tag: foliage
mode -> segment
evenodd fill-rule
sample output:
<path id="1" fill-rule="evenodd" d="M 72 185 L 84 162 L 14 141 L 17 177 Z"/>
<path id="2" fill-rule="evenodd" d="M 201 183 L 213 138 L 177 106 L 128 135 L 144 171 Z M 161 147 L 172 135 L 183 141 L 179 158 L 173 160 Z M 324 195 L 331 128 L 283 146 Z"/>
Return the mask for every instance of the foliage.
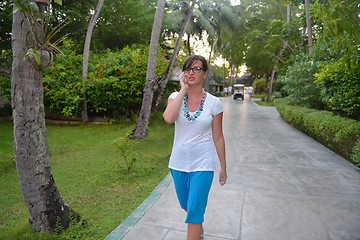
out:
<path id="1" fill-rule="evenodd" d="M 360 36 L 359 26 L 360 22 L 359 13 L 359 3 L 355 1 L 343 0 L 329 0 L 327 1 L 315 1 L 313 8 L 313 12 L 314 18 L 321 27 L 317 28 L 320 30 L 319 34 L 320 38 L 329 37 L 335 39 L 334 43 L 333 48 L 338 48 L 340 47 L 346 50 L 355 51 L 359 49 L 356 43 Z"/>
<path id="2" fill-rule="evenodd" d="M 11 48 L 11 41 L 12 21 L 12 13 L 13 9 L 11 1 L 1 1 L 0 4 L 0 20 L 1 18 L 0 25 L 0 49 L 3 50 L 10 50 Z"/>
<path id="3" fill-rule="evenodd" d="M 255 103 L 261 106 L 269 106 L 273 107 L 274 105 L 273 101 L 268 102 L 270 101 L 268 101 L 256 100 Z"/>
<path id="4" fill-rule="evenodd" d="M 268 91 L 268 84 L 265 78 L 259 78 L 261 79 L 256 79 L 253 83 L 252 85 L 254 89 L 254 93 L 256 94 L 267 93 Z"/>
<path id="5" fill-rule="evenodd" d="M 164 91 L 163 97 L 159 104 L 158 109 L 159 112 L 163 112 L 165 109 L 167 105 L 168 97 L 171 93 L 175 91 L 179 91 L 179 82 L 173 81 L 169 81 Z"/>
<path id="6" fill-rule="evenodd" d="M 82 57 L 74 52 L 71 48 L 73 44 L 71 41 L 64 41 L 64 47 L 62 48 L 63 54 L 55 56 L 55 58 L 53 65 L 46 69 L 43 79 L 44 97 L 44 103 L 47 112 L 62 114 L 68 116 L 78 115 L 80 112 L 80 106 L 82 95 L 81 91 L 82 87 L 81 81 Z"/>
<path id="7" fill-rule="evenodd" d="M 91 69 L 89 69 L 89 82 L 87 83 L 88 107 L 90 112 L 97 113 L 105 113 L 111 111 L 113 116 L 119 116 L 124 115 L 131 116 L 140 110 L 142 101 L 142 93 L 146 78 L 146 74 L 148 54 L 148 47 L 144 46 L 135 47 L 127 47 L 117 52 L 111 52 L 109 50 L 106 54 L 96 55 L 92 58 L 98 59 Z M 167 60 L 159 47 L 157 58 L 156 75 L 158 79 L 162 77 L 167 66 Z"/>
<path id="8" fill-rule="evenodd" d="M 10 80 L 11 75 L 12 59 L 13 61 L 12 51 L 9 49 L 2 49 L 0 55 L 0 76 L 3 77 L 8 77 Z M 1 92 L 0 94 L 1 96 Z"/>
<path id="9" fill-rule="evenodd" d="M 103 115 L 110 117 L 117 117 L 125 115 L 129 117 L 136 113 L 140 110 L 142 98 L 142 91 L 144 87 L 146 75 L 147 59 L 148 48 L 144 46 L 134 46 L 132 47 L 127 47 L 119 51 L 113 51 L 109 50 L 105 52 L 97 54 L 93 54 L 90 58 L 88 80 L 86 84 L 86 88 L 88 100 L 88 110 L 90 114 Z M 81 79 L 82 57 L 71 50 L 66 50 L 65 56 L 58 56 L 54 62 L 53 66 L 48 69 L 44 77 L 45 105 L 48 111 L 63 114 L 67 116 L 80 115 L 80 105 L 83 93 L 83 88 Z M 159 77 L 165 72 L 166 64 L 166 60 L 163 53 L 159 53 L 157 63 L 157 76 Z M 71 49 L 71 43 L 68 43 L 67 49 Z"/>
<path id="10" fill-rule="evenodd" d="M 328 111 L 322 111 L 296 106 L 291 106 L 283 99 L 275 99 L 275 105 L 280 114 L 284 119 L 295 127 L 317 140 L 323 144 L 348 160 L 353 162 L 356 164 L 360 164 L 358 160 L 360 153 L 358 143 L 360 136 L 360 122 L 355 120 L 337 116 Z"/>
<path id="11" fill-rule="evenodd" d="M 59 33 L 54 37 L 59 38 L 65 36 L 76 44 L 73 45 L 73 50 L 78 54 L 82 52 L 89 20 L 89 13 L 94 10 L 97 2 L 96 0 L 80 0 L 78 1 L 63 1 L 61 5 L 52 3 L 54 2 L 50 0 L 50 6 L 51 16 L 49 24 L 50 27 L 57 26 L 59 22 L 63 22 L 67 17 L 67 23 L 62 30 L 61 33 Z"/>
<path id="12" fill-rule="evenodd" d="M 359 62 L 360 56 L 357 50 L 356 40 L 360 31 L 354 25 L 341 20 L 341 16 L 347 16 L 349 20 L 355 23 L 359 21 L 358 17 L 354 17 L 357 8 L 354 5 L 347 2 L 344 4 L 337 0 L 331 0 L 324 3 L 317 2 L 314 7 L 316 22 L 320 27 L 315 30 L 319 36 L 313 47 L 313 54 L 306 56 L 299 55 L 295 57 L 293 63 L 289 65 L 286 74 L 280 77 L 280 81 L 285 85 L 282 90 L 289 95 L 290 102 L 303 106 L 327 109 L 343 115 L 359 119 Z M 305 93 L 306 86 L 312 89 L 311 94 L 317 97 L 310 101 L 316 104 L 310 104 L 302 97 Z M 306 85 L 301 87 L 302 82 Z M 322 5 L 325 4 L 326 8 Z"/>
<path id="13" fill-rule="evenodd" d="M 10 100 L 11 98 L 11 80 L 9 76 L 0 76 L 0 96 L 4 97 Z"/>
<path id="14" fill-rule="evenodd" d="M 350 55 L 346 55 L 337 61 L 321 66 L 319 72 L 315 74 L 315 82 L 321 90 L 320 92 L 323 103 L 325 102 L 328 108 L 333 111 L 348 116 L 355 118 L 360 119 L 360 55 L 357 51 Z"/>
<path id="15" fill-rule="evenodd" d="M 37 233 L 32 230 L 28 221 L 29 214 L 22 197 L 14 162 L 10 159 L 6 159 L 8 166 L 5 173 L 1 167 L 0 180 L 0 239 L 27 240 L 43 239 L 54 240 L 86 239 L 88 240 L 103 239 L 135 210 L 168 173 L 167 161 L 171 151 L 172 143 L 169 139 L 173 138 L 173 125 L 164 124 L 157 114 L 149 127 L 149 136 L 136 144 L 131 141 L 130 145 L 138 155 L 138 159 L 129 174 L 119 174 L 119 170 L 123 173 L 127 168 L 123 161 L 119 162 L 119 149 L 111 142 L 120 137 L 125 136 L 133 128 L 133 123 L 122 122 L 109 125 L 63 126 L 47 125 L 47 129 L 49 145 L 52 155 L 51 162 L 53 175 L 64 199 L 86 221 L 87 225 L 71 223 L 71 227 L 60 235 L 51 235 L 43 233 Z M 12 122 L 0 122 L 0 141 L 2 145 L 0 149 L 1 156 L 9 155 L 13 152 L 13 129 Z M 0 161 L 5 160 L 1 157 Z"/>
<path id="16" fill-rule="evenodd" d="M 360 36 L 359 26 L 358 8 L 356 2 L 335 0 L 327 1 L 316 1 L 313 6 L 313 19 L 318 27 L 314 28 L 317 39 L 313 47 L 313 54 L 307 56 L 300 54 L 295 57 L 293 62 L 288 65 L 287 72 L 279 79 L 285 85 L 281 90 L 289 95 L 289 99 L 292 103 L 307 107 L 327 109 L 342 115 L 354 118 L 359 120 L 360 104 L 360 83 L 359 79 L 360 73 L 359 62 L 360 56 L 358 50 L 357 40 Z M 342 20 L 347 18 L 347 22 Z"/>
<path id="17" fill-rule="evenodd" d="M 126 136 L 118 138 L 112 143 L 119 148 L 120 153 L 120 157 L 125 163 L 126 168 L 125 169 L 125 174 L 129 174 L 137 160 L 138 154 L 134 150 L 134 144 L 139 142 L 137 141 L 132 141 L 128 138 L 132 133 L 133 132 L 129 132 Z M 123 174 L 120 170 L 118 174 Z"/>
<path id="18" fill-rule="evenodd" d="M 234 39 L 241 35 L 241 40 L 233 43 L 232 47 L 235 49 L 237 45 L 244 45 L 243 51 L 245 56 L 244 61 L 253 77 L 258 78 L 264 77 L 269 78 L 273 68 L 276 64 L 277 71 L 281 73 L 288 63 L 289 58 L 303 49 L 305 36 L 301 35 L 300 29 L 302 28 L 302 16 L 299 8 L 291 7 L 292 17 L 291 22 L 287 22 L 286 13 L 286 3 L 274 0 L 257 1 L 249 0 L 244 0 L 235 8 L 241 15 L 241 29 L 237 29 L 232 32 Z M 235 50 L 235 54 L 239 53 Z"/>
<path id="19" fill-rule="evenodd" d="M 61 21 L 56 25 L 49 29 L 49 14 L 45 14 L 39 19 L 40 11 L 39 7 L 37 3 L 32 1 L 28 1 L 14 0 L 14 13 L 18 11 L 23 15 L 30 28 L 31 36 L 33 42 L 33 46 L 29 49 L 27 51 L 26 57 L 34 57 L 35 61 L 39 66 L 41 63 L 41 54 L 38 50 L 55 51 L 60 52 L 57 45 L 61 42 L 61 38 L 52 42 L 52 40 L 60 31 L 65 25 L 67 21 Z M 62 4 L 61 0 L 55 0 L 54 2 L 58 4 Z"/>
<path id="20" fill-rule="evenodd" d="M 312 108 L 321 108 L 322 104 L 320 97 L 320 90 L 317 85 L 314 84 L 314 74 L 318 71 L 319 67 L 319 63 L 307 55 L 303 54 L 300 54 L 295 57 L 293 64 L 289 66 L 287 70 L 285 75 L 280 77 L 279 80 L 283 86 L 281 90 L 287 95 L 290 102 L 297 105 Z"/>
<path id="21" fill-rule="evenodd" d="M 143 0 L 133 0 L 131 1 L 109 1 L 104 4 L 98 23 L 97 22 L 98 27 L 94 30 L 93 41 L 97 48 L 101 48 L 120 49 L 128 45 L 135 44 L 147 44 L 150 40 L 153 20 L 156 6 L 155 1 Z"/>
<path id="22" fill-rule="evenodd" d="M 213 73 L 212 78 L 217 79 L 221 79 L 221 82 L 227 81 L 226 76 L 228 76 L 230 72 L 228 68 L 223 64 L 219 66 L 214 64 L 210 66 L 210 71 Z"/>
<path id="23" fill-rule="evenodd" d="M 354 146 L 352 154 L 351 158 L 359 167 L 360 165 L 360 138 L 359 138 L 355 145 L 355 148 Z"/>
<path id="24" fill-rule="evenodd" d="M 130 44 L 147 44 L 150 38 L 152 23 L 156 5 L 156 1 L 150 0 L 132 0 L 130 1 L 111 1 L 104 5 L 98 22 L 93 35 L 91 48 L 101 51 L 107 48 L 115 49 L 123 47 Z M 80 0 L 78 1 L 62 1 L 61 5 L 54 3 L 58 1 L 50 1 L 49 10 L 49 29 L 52 29 L 67 18 L 67 25 L 63 27 L 62 32 L 54 34 L 54 39 L 58 39 L 63 36 L 67 37 L 78 44 L 74 45 L 74 50 L 78 53 L 82 52 L 84 39 L 88 25 L 89 15 L 95 8 L 97 0 Z M 0 15 L 2 20 L 0 23 L 0 43 L 1 49 L 11 49 L 11 44 L 12 8 L 11 1 L 2 1 L 0 4 Z"/>

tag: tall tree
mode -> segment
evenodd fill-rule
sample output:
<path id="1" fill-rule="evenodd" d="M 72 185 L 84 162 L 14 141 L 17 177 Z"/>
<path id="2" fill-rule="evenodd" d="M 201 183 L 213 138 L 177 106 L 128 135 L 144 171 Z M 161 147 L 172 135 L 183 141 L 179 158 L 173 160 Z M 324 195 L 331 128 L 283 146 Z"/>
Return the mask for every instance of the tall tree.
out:
<path id="1" fill-rule="evenodd" d="M 43 100 L 43 93 L 42 80 L 43 70 L 51 63 L 51 53 L 48 48 L 44 39 L 43 17 L 46 5 L 41 3 L 30 2 L 26 0 L 19 0 L 15 2 L 14 9 L 12 31 L 12 47 L 13 53 L 12 76 L 12 100 L 14 131 L 14 152 L 19 179 L 23 196 L 30 215 L 29 221 L 35 231 L 43 231 L 54 234 L 56 227 L 68 228 L 71 217 L 78 218 L 78 215 L 65 203 L 58 190 L 51 172 L 50 161 L 50 155 L 47 140 L 45 121 L 45 114 Z M 25 57 L 31 48 L 35 49 L 33 57 Z M 37 57 L 35 54 L 39 54 L 39 59 L 35 60 Z M 37 11 L 30 9 L 39 9 Z"/>
<path id="2" fill-rule="evenodd" d="M 234 12 L 234 8 L 231 6 L 230 1 L 215 0 L 201 2 L 200 7 L 200 11 L 204 14 L 215 31 L 214 33 L 208 35 L 208 41 L 211 46 L 215 54 L 216 55 L 220 55 L 224 58 L 228 59 L 230 61 L 233 57 L 233 63 L 237 62 L 235 59 L 239 56 L 240 59 L 242 59 L 242 51 L 236 51 L 234 46 L 240 46 L 237 36 L 241 36 L 241 27 L 239 23 L 240 17 Z"/>
<path id="3" fill-rule="evenodd" d="M 50 3 L 50 9 L 51 17 L 50 26 L 55 26 L 67 19 L 66 24 L 62 30 L 60 35 L 66 35 L 66 37 L 74 42 L 73 49 L 79 54 L 83 52 L 84 47 L 83 43 L 89 23 L 89 17 L 94 11 L 94 7 L 97 3 L 97 0 L 87 0 L 67 1 L 61 0 L 63 4 L 58 4 L 54 3 L 58 0 L 51 0 Z M 91 41 L 94 42 L 94 36 Z"/>
<path id="4" fill-rule="evenodd" d="M 107 1 L 102 10 L 102 14 L 97 23 L 98 27 L 94 31 L 93 43 L 100 47 L 102 44 L 104 48 L 118 49 L 135 44 L 148 44 L 151 37 L 152 25 L 154 18 L 154 13 L 157 1 L 153 0 L 129 0 L 127 1 Z"/>
<path id="5" fill-rule="evenodd" d="M 166 0 L 158 0 L 154 21 L 153 26 L 150 44 L 148 61 L 146 79 L 145 87 L 143 93 L 143 98 L 142 105 L 138 120 L 133 131 L 131 138 L 134 139 L 139 139 L 147 137 L 148 127 L 150 120 L 151 109 L 156 83 L 156 59 L 158 48 L 158 44 L 160 36 L 162 25 L 163 19 Z"/>
<path id="6" fill-rule="evenodd" d="M 310 0 L 305 0 L 305 4 L 306 20 L 307 33 L 308 41 L 308 51 L 310 55 L 312 52 L 313 39 L 312 28 L 312 21 L 310 17 Z"/>
<path id="7" fill-rule="evenodd" d="M 156 112 L 161 100 L 163 96 L 163 94 L 169 80 L 171 71 L 172 71 L 174 64 L 180 50 L 183 36 L 191 19 L 195 7 L 196 1 L 197 0 L 192 0 L 191 6 L 189 8 L 181 29 L 178 35 L 178 37 L 172 54 L 170 59 L 169 64 L 163 78 L 159 81 L 158 86 L 156 90 L 154 100 L 152 104 L 152 108 L 151 111 L 152 113 Z"/>
<path id="8" fill-rule="evenodd" d="M 301 38 L 299 29 L 303 26 L 299 17 L 295 17 L 295 21 L 287 22 L 288 15 L 285 7 L 282 1 L 276 0 L 244 0 L 236 8 L 242 15 L 240 21 L 244 21 L 245 30 L 239 34 L 234 30 L 234 38 L 241 36 L 240 41 L 234 42 L 230 42 L 232 50 L 237 48 L 243 50 L 246 64 L 253 77 L 260 78 L 265 76 L 268 81 L 271 77 L 272 73 L 275 74 L 273 66 L 277 64 L 277 71 L 281 69 L 280 67 L 285 65 L 290 55 L 293 51 L 302 47 L 303 38 Z M 244 46 L 241 48 L 236 46 L 241 44 Z M 298 15 L 294 10 L 293 16 Z M 236 51 L 231 51 L 231 54 L 236 53 Z"/>
<path id="9" fill-rule="evenodd" d="M 83 58 L 83 69 L 82 73 L 83 89 L 83 103 L 81 115 L 82 121 L 84 124 L 88 124 L 89 121 L 87 109 L 87 102 L 86 87 L 86 83 L 88 75 L 88 68 L 89 56 L 90 46 L 92 35 L 92 33 L 99 15 L 102 7 L 103 5 L 104 0 L 99 0 L 95 9 L 95 11 L 90 20 L 87 31 L 84 45 Z"/>
<path id="10" fill-rule="evenodd" d="M 282 61 L 281 59 L 284 51 L 288 45 L 287 39 L 286 41 L 284 38 L 283 42 L 283 46 L 278 53 L 276 58 L 277 58 L 273 67 L 272 70 L 269 86 L 268 97 L 268 101 L 271 101 L 271 97 L 273 90 L 273 85 L 274 85 L 276 69 L 279 62 Z M 290 9 L 291 4 L 290 3 L 286 3 L 287 8 L 286 23 L 287 21 L 288 35 L 290 34 L 289 24 L 291 20 L 291 7 Z"/>

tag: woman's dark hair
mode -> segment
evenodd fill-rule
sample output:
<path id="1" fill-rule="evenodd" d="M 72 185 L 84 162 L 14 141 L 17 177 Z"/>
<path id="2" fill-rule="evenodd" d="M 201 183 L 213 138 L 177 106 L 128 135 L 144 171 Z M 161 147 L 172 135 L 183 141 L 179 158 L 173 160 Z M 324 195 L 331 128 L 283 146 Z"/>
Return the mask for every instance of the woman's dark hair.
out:
<path id="1" fill-rule="evenodd" d="M 203 56 L 199 55 L 193 55 L 189 57 L 188 57 L 185 61 L 183 65 L 183 66 L 182 70 L 184 71 L 192 66 L 193 63 L 197 61 L 201 61 L 203 66 L 203 71 L 208 71 L 208 65 L 206 60 Z"/>

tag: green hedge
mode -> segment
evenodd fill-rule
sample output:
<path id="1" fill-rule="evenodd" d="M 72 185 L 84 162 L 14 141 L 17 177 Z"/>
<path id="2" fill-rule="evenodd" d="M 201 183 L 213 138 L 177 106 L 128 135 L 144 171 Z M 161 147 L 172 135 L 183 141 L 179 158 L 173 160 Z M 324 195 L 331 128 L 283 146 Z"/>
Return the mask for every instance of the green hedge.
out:
<path id="1" fill-rule="evenodd" d="M 143 95 L 143 89 L 145 84 L 148 55 L 148 46 L 138 46 L 126 47 L 117 51 L 113 51 L 109 50 L 101 53 L 92 53 L 90 56 L 88 78 L 84 87 L 82 80 L 82 55 L 79 55 L 72 51 L 71 43 L 66 43 L 63 49 L 64 55 L 56 56 L 53 65 L 46 69 L 43 80 L 44 90 L 44 101 L 47 112 L 52 113 L 62 114 L 66 116 L 79 116 L 81 111 L 81 105 L 84 91 L 86 90 L 89 114 L 117 118 L 123 116 L 130 117 L 140 112 Z M 156 80 L 162 77 L 168 64 L 165 54 L 160 49 L 157 55 L 156 76 Z"/>
<path id="2" fill-rule="evenodd" d="M 275 105 L 282 118 L 298 129 L 304 132 L 324 145 L 348 160 L 359 166 L 360 166 L 360 123 L 359 121 L 335 115 L 328 111 L 321 111 L 298 106 L 289 105 L 285 99 L 275 99 Z"/>
<path id="3" fill-rule="evenodd" d="M 88 114 L 96 116 L 104 116 L 112 118 L 131 117 L 135 115 L 140 111 L 143 97 L 143 89 L 145 85 L 148 57 L 148 46 L 141 45 L 126 47 L 120 50 L 109 50 L 99 53 L 91 53 L 89 63 L 88 79 L 87 79 L 85 88 L 82 79 L 82 55 L 77 54 L 73 49 L 71 42 L 66 40 L 62 49 L 62 55 L 56 55 L 53 64 L 45 70 L 43 79 L 44 97 L 44 103 L 47 113 L 58 114 L 66 116 L 80 116 L 81 110 L 81 104 L 85 89 L 86 91 L 88 106 Z M 165 52 L 159 49 L 157 54 L 156 75 L 156 80 L 161 79 L 168 65 Z M 11 100 L 11 80 L 10 76 L 0 76 L 0 95 Z M 6 111 L 7 115 L 9 111 L 8 107 L 5 109 L 0 109 L 0 116 Z M 173 89 L 174 85 L 170 83 L 168 89 Z"/>

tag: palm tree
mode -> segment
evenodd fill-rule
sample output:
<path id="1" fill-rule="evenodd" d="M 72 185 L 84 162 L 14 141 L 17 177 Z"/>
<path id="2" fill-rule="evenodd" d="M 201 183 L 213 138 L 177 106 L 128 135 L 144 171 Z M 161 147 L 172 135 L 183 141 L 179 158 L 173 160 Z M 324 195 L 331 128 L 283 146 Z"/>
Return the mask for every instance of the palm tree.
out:
<path id="1" fill-rule="evenodd" d="M 156 112 L 161 100 L 163 96 L 164 91 L 168 82 L 172 68 L 173 68 L 174 64 L 179 52 L 180 51 L 182 38 L 187 28 L 193 14 L 194 8 L 195 8 L 196 0 L 192 0 L 191 6 L 188 8 L 186 16 L 181 29 L 178 35 L 178 37 L 172 54 L 167 69 L 163 78 L 159 81 L 158 86 L 155 93 L 154 100 L 152 106 L 151 112 L 153 113 Z"/>
<path id="2" fill-rule="evenodd" d="M 305 0 L 305 4 L 306 18 L 307 31 L 308 37 L 308 51 L 310 55 L 312 52 L 313 39 L 312 32 L 312 22 L 310 16 L 310 0 Z"/>
<path id="3" fill-rule="evenodd" d="M 44 231 L 50 233 L 54 233 L 57 227 L 68 228 L 71 218 L 79 220 L 79 216 L 65 203 L 58 190 L 51 172 L 50 161 L 50 155 L 47 140 L 45 121 L 45 113 L 43 101 L 43 96 L 42 77 L 44 69 L 51 63 L 51 52 L 43 45 L 44 41 L 43 21 L 42 20 L 46 5 L 44 4 L 37 4 L 40 13 L 30 12 L 36 6 L 35 2 L 25 1 L 15 2 L 14 7 L 12 34 L 12 47 L 13 53 L 12 76 L 12 100 L 14 131 L 14 150 L 15 160 L 23 197 L 30 214 L 29 221 L 35 231 Z M 31 57 L 26 57 L 32 47 L 34 51 L 34 45 L 37 48 Z M 39 54 L 38 59 L 35 54 Z"/>
<path id="4" fill-rule="evenodd" d="M 188 25 L 185 32 L 188 35 L 187 46 L 186 46 L 189 56 L 192 52 L 189 37 L 201 40 L 204 36 L 203 33 L 206 32 L 208 37 L 207 39 L 202 39 L 209 42 L 211 48 L 210 57 L 213 52 L 219 53 L 224 49 L 228 42 L 233 36 L 229 34 L 236 30 L 236 24 L 239 17 L 233 10 L 230 1 L 218 0 L 203 0 L 198 2 L 198 7 L 194 8 L 191 20 Z M 169 6 L 171 10 L 169 14 L 165 18 L 165 34 L 170 35 L 179 32 L 182 20 L 185 18 L 187 2 L 182 1 L 174 1 Z"/>
<path id="5" fill-rule="evenodd" d="M 275 62 L 274 67 L 273 65 L 270 81 L 268 95 L 268 101 L 271 101 L 271 97 L 273 89 L 273 85 L 274 85 L 276 69 L 278 64 L 282 57 L 283 53 L 287 47 L 288 46 L 288 42 L 287 40 L 283 40 L 283 46 L 280 50 L 277 56 L 277 60 Z M 288 36 L 290 31 L 289 24 L 291 20 L 291 7 L 290 9 L 291 4 L 289 3 L 286 4 L 287 10 L 286 21 L 288 24 Z"/>
<path id="6" fill-rule="evenodd" d="M 145 87 L 143 93 L 143 98 L 142 105 L 138 120 L 133 131 L 133 133 L 130 138 L 133 139 L 141 139 L 147 136 L 149 122 L 150 122 L 151 107 L 152 105 L 155 88 L 156 82 L 156 59 L 161 29 L 162 25 L 165 6 L 166 0 L 158 0 L 154 21 L 153 26 L 150 45 L 148 62 Z"/>
<path id="7" fill-rule="evenodd" d="M 88 117 L 87 106 L 86 83 L 88 75 L 88 68 L 89 56 L 90 46 L 92 34 L 94 28 L 104 2 L 104 0 L 99 0 L 94 13 L 91 18 L 88 27 L 87 31 L 84 45 L 83 58 L 83 70 L 82 74 L 83 88 L 83 105 L 81 114 L 82 122 L 87 125 L 89 121 Z"/>

